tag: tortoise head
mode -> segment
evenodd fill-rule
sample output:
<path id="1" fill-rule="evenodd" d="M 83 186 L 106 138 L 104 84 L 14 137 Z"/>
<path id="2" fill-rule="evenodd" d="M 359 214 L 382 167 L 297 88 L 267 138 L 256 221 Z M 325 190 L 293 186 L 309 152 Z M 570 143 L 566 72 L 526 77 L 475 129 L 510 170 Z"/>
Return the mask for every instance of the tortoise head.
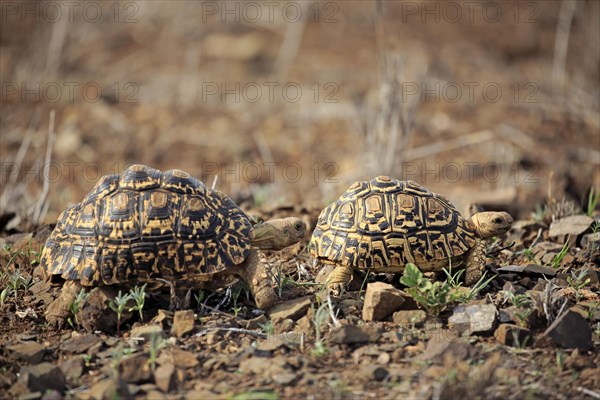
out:
<path id="1" fill-rule="evenodd" d="M 513 222 L 513 218 L 506 212 L 478 212 L 473 215 L 470 220 L 473 223 L 477 236 L 484 239 L 490 238 L 494 236 L 506 233 L 510 228 Z"/>
<path id="2" fill-rule="evenodd" d="M 279 250 L 297 243 L 303 238 L 306 230 L 306 224 L 300 219 L 293 216 L 288 218 L 271 220 L 258 224 L 254 226 L 254 238 L 251 245 L 263 250 Z"/>

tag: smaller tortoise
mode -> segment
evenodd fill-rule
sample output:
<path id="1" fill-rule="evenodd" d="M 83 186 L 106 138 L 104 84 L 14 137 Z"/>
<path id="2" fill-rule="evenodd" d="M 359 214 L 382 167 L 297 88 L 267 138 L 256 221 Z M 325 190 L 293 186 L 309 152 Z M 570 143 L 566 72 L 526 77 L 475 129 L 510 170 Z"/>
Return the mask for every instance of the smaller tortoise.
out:
<path id="1" fill-rule="evenodd" d="M 200 181 L 181 170 L 161 171 L 141 165 L 132 165 L 121 175 L 104 176 L 81 202 L 63 212 L 58 219 L 56 227 L 46 242 L 41 259 L 41 267 L 47 279 L 53 282 L 65 283 L 59 297 L 47 308 L 46 317 L 51 324 L 63 324 L 69 315 L 69 306 L 81 288 L 108 285 L 125 288 L 146 283 L 148 290 L 156 290 L 169 284 L 173 292 L 193 288 L 217 288 L 229 285 L 240 278 L 248 284 L 258 307 L 265 310 L 274 304 L 277 298 L 270 284 L 265 268 L 259 261 L 257 249 L 279 250 L 299 242 L 306 229 L 304 222 L 296 217 L 269 221 L 253 226 L 247 216 L 229 197 L 218 191 L 208 188 Z"/>
<path id="2" fill-rule="evenodd" d="M 370 181 L 356 182 L 335 202 L 324 209 L 320 214 L 309 245 L 311 254 L 321 262 L 337 265 L 328 278 L 328 288 L 335 292 L 344 287 L 352 280 L 353 270 L 368 270 L 387 273 L 402 272 L 407 263 L 415 263 L 421 271 L 440 271 L 449 264 L 453 267 L 466 267 L 465 283 L 470 286 L 479 280 L 485 267 L 485 240 L 508 231 L 513 221 L 510 215 L 504 212 L 480 212 L 465 220 L 446 198 L 427 189 L 412 181 L 398 181 L 385 176 L 379 176 Z"/>

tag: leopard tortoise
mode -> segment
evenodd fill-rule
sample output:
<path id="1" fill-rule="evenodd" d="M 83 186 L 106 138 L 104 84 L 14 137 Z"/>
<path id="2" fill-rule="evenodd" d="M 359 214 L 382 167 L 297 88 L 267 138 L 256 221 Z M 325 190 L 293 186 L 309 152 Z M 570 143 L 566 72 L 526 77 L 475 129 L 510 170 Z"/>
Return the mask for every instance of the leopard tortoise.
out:
<path id="1" fill-rule="evenodd" d="M 370 270 L 374 272 L 402 272 L 407 263 L 415 263 L 421 271 L 441 271 L 444 266 L 465 267 L 465 284 L 471 285 L 479 280 L 485 267 L 485 240 L 508 231 L 513 221 L 510 215 L 504 212 L 477 212 L 469 219 L 463 218 L 452 204 L 445 197 L 434 193 L 412 181 L 399 181 L 382 175 L 369 181 L 355 182 L 338 200 L 321 211 L 309 245 L 311 253 L 316 259 L 336 266 L 328 278 L 328 287 L 336 292 L 345 287 L 352 279 L 354 270 Z"/>
<path id="2" fill-rule="evenodd" d="M 51 324 L 62 324 L 70 314 L 68 308 L 81 287 L 112 285 L 125 288 L 146 283 L 149 291 L 158 289 L 168 284 L 173 288 L 213 288 L 231 284 L 240 278 L 248 284 L 258 307 L 266 310 L 275 303 L 276 297 L 270 285 L 265 268 L 258 260 L 257 249 L 278 250 L 296 243 L 303 237 L 306 226 L 299 218 L 288 218 L 268 221 L 254 226 L 242 210 L 228 197 L 219 191 L 208 188 L 202 182 L 183 171 L 175 169 L 164 172 L 142 165 L 132 165 L 121 175 L 105 175 L 81 202 L 63 212 L 45 245 L 40 264 L 46 279 L 64 284 L 60 296 L 47 308 L 46 317 Z"/>

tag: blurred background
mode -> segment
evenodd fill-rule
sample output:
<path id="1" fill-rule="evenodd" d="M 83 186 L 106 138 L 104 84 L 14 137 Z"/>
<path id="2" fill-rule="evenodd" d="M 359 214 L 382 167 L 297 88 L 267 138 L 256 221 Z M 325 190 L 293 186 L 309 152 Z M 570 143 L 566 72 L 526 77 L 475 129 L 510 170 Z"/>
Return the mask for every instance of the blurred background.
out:
<path id="1" fill-rule="evenodd" d="M 308 208 L 317 210 L 338 197 L 353 181 L 385 174 L 400 179 L 412 179 L 446 195 L 463 211 L 472 203 L 508 211 L 518 217 L 529 217 L 550 201 L 572 200 L 572 207 L 585 207 L 590 187 L 600 187 L 600 1 L 461 2 L 407 1 L 177 1 L 1 2 L 0 68 L 2 85 L 0 120 L 0 208 L 36 222 L 53 222 L 62 209 L 79 201 L 102 175 L 122 172 L 130 163 L 141 163 L 160 169 L 180 168 L 214 185 L 247 209 Z"/>

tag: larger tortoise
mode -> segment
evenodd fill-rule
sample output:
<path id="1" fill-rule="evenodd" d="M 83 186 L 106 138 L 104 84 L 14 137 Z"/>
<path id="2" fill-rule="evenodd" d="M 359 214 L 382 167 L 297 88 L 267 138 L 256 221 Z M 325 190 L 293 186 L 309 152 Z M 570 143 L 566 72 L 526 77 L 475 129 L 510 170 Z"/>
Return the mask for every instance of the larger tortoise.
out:
<path id="1" fill-rule="evenodd" d="M 46 242 L 41 259 L 42 270 L 50 281 L 66 281 L 60 296 L 47 308 L 46 317 L 50 323 L 62 323 L 69 314 L 69 306 L 81 286 L 115 285 L 119 287 L 129 287 L 146 283 L 150 290 L 158 289 L 166 283 L 178 289 L 206 287 L 213 288 L 229 284 L 240 278 L 247 282 L 259 309 L 267 309 L 277 301 L 263 265 L 259 263 L 256 248 L 278 250 L 298 242 L 304 236 L 305 224 L 299 218 L 289 218 L 270 221 L 254 226 L 242 210 L 229 198 L 221 192 L 208 188 L 200 181 L 183 171 L 174 169 L 164 172 L 141 165 L 132 165 L 121 175 L 105 175 L 81 202 L 63 212 L 59 217 L 56 227 Z"/>
<path id="2" fill-rule="evenodd" d="M 328 287 L 336 292 L 352 280 L 353 270 L 371 270 L 375 272 L 402 272 L 407 263 L 415 263 L 421 271 L 440 271 L 449 264 L 453 267 L 466 267 L 465 281 L 469 286 L 479 280 L 485 267 L 485 239 L 507 232 L 513 221 L 510 215 L 504 212 L 480 212 L 465 220 L 446 198 L 427 189 L 412 181 L 399 181 L 383 175 L 368 181 L 356 182 L 336 201 L 321 212 L 310 242 L 311 255 L 324 262 L 337 265 L 328 278 Z"/>

